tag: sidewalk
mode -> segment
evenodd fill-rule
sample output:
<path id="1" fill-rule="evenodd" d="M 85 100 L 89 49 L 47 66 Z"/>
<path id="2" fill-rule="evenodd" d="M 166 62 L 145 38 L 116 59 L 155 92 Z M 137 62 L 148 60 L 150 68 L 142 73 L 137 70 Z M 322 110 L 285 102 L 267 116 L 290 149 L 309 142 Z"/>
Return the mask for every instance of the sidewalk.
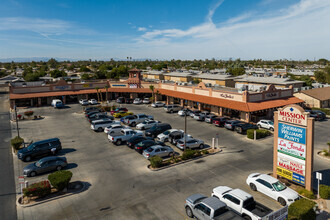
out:
<path id="1" fill-rule="evenodd" d="M 319 209 L 321 210 L 319 215 L 318 215 L 316 219 L 319 220 L 326 220 L 330 219 L 330 214 L 329 216 L 330 210 L 330 200 L 321 200 L 325 202 L 324 205 L 319 203 Z"/>

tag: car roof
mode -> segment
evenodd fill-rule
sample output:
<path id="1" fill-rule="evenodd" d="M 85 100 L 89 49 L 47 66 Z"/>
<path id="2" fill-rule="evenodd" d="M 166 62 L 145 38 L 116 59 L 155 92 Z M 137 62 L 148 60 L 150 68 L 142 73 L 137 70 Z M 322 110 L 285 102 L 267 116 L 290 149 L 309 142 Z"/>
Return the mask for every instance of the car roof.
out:
<path id="1" fill-rule="evenodd" d="M 46 161 L 57 159 L 61 159 L 64 157 L 50 156 L 49 157 L 45 157 L 40 159 L 39 161 L 45 162 Z"/>
<path id="2" fill-rule="evenodd" d="M 241 199 L 241 200 L 245 200 L 252 197 L 252 195 L 240 189 L 235 189 L 230 192 L 230 193 L 235 196 Z"/>
<path id="3" fill-rule="evenodd" d="M 123 128 L 122 131 L 133 131 L 133 129 L 127 128 Z"/>
<path id="4" fill-rule="evenodd" d="M 262 174 L 257 177 L 255 178 L 259 178 L 264 180 L 272 184 L 273 183 L 279 182 L 277 181 L 279 180 L 269 175 L 265 174 Z"/>
<path id="5" fill-rule="evenodd" d="M 209 197 L 201 201 L 203 203 L 214 210 L 216 210 L 221 208 L 226 207 L 226 204 L 218 199 L 214 197 Z"/>
<path id="6" fill-rule="evenodd" d="M 101 118 L 103 119 L 94 120 L 93 123 L 101 122 L 105 121 L 107 122 L 114 121 L 109 118 Z"/>
<path id="7" fill-rule="evenodd" d="M 34 143 L 40 144 L 41 143 L 50 142 L 59 140 L 59 138 L 50 138 L 52 139 L 48 139 L 35 142 Z"/>

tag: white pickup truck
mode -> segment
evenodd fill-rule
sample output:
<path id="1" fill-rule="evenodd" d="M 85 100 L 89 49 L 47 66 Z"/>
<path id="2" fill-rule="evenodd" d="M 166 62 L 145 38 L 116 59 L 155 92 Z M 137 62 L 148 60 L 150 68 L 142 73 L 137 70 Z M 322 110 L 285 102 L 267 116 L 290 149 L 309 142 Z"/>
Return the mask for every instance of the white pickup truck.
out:
<path id="1" fill-rule="evenodd" d="M 130 126 L 134 127 L 138 124 L 143 122 L 148 119 L 154 119 L 153 116 L 151 116 L 143 114 L 136 114 L 138 115 L 133 115 L 130 119 L 126 119 L 124 120 L 124 124 L 128 124 Z"/>
<path id="2" fill-rule="evenodd" d="M 283 215 L 279 216 L 280 215 L 274 216 L 272 210 L 254 200 L 253 196 L 242 190 L 238 189 L 233 189 L 229 187 L 225 186 L 220 186 L 213 189 L 212 196 L 217 198 L 224 203 L 231 209 L 235 212 L 241 215 L 244 219 L 253 220 L 266 220 L 271 219 L 276 220 L 283 219 L 283 216 L 285 216 L 285 208 L 287 211 L 287 207 L 282 208 L 284 210 Z"/>
<path id="3" fill-rule="evenodd" d="M 111 142 L 117 144 L 115 145 L 120 145 L 124 142 L 125 142 L 134 136 L 143 136 L 143 132 L 141 131 L 137 131 L 130 129 L 122 129 L 119 134 L 113 134 L 115 135 L 109 134 L 108 136 L 108 140 Z"/>

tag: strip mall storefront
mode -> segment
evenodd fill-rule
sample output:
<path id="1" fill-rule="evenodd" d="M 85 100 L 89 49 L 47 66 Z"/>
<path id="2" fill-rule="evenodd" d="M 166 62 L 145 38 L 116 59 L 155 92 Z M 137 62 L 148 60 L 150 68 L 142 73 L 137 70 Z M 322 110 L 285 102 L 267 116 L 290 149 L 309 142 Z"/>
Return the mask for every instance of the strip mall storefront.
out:
<path id="1" fill-rule="evenodd" d="M 252 92 L 244 91 L 241 93 L 237 92 L 211 88 L 206 87 L 204 83 L 201 83 L 197 86 L 180 86 L 176 84 L 158 84 L 158 90 L 161 94 L 166 96 L 166 104 L 173 104 L 178 103 L 182 106 L 185 106 L 192 109 L 206 110 L 220 116 L 227 116 L 249 122 L 256 122 L 262 119 L 273 119 L 273 112 L 278 108 L 290 104 L 301 104 L 303 101 L 293 96 L 293 88 L 283 89 L 277 89 L 272 85 L 268 87 L 265 91 L 257 92 Z"/>

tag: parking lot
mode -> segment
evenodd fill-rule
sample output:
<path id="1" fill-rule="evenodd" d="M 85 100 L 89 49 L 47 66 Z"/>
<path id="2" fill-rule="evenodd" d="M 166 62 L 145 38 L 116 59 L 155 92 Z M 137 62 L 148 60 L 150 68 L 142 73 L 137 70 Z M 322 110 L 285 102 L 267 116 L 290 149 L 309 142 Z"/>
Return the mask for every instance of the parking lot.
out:
<path id="1" fill-rule="evenodd" d="M 213 188 L 220 185 L 225 185 L 235 188 L 240 188 L 253 195 L 256 200 L 274 210 L 281 208 L 278 203 L 259 193 L 251 191 L 245 182 L 247 175 L 253 172 L 268 173 L 272 171 L 272 159 L 273 141 L 272 137 L 256 141 L 247 139 L 245 135 L 241 135 L 188 117 L 187 132 L 196 138 L 204 140 L 206 144 L 210 145 L 213 137 L 219 136 L 219 142 L 222 152 L 208 157 L 158 171 L 151 171 L 147 168 L 148 160 L 125 145 L 117 146 L 109 143 L 105 133 L 92 131 L 82 112 L 82 106 L 75 104 L 63 109 L 54 109 L 50 107 L 34 108 L 35 114 L 46 117 L 44 119 L 19 121 L 20 133 L 26 142 L 56 137 L 60 138 L 63 148 L 59 155 L 67 158 L 69 165 L 67 169 L 73 172 L 73 181 L 78 180 L 88 183 L 88 189 L 81 193 L 28 208 L 18 208 L 18 219 L 39 219 L 47 216 L 47 219 L 89 219 L 98 218 L 121 219 L 185 219 L 184 204 L 185 198 L 194 193 L 201 193 L 209 196 Z M 152 108 L 145 105 L 122 105 L 132 112 L 153 115 L 155 119 L 165 123 L 169 123 L 173 128 L 184 129 L 184 118 L 177 115 L 165 113 L 162 108 Z M 22 173 L 22 168 L 28 163 L 19 161 L 14 157 L 15 171 L 15 177 Z M 327 163 L 315 161 L 315 169 L 327 169 Z M 47 174 L 31 178 L 27 178 L 31 183 L 47 178 Z M 324 121 L 322 126 L 330 127 L 329 121 Z M 16 131 L 12 131 L 14 136 Z"/>

